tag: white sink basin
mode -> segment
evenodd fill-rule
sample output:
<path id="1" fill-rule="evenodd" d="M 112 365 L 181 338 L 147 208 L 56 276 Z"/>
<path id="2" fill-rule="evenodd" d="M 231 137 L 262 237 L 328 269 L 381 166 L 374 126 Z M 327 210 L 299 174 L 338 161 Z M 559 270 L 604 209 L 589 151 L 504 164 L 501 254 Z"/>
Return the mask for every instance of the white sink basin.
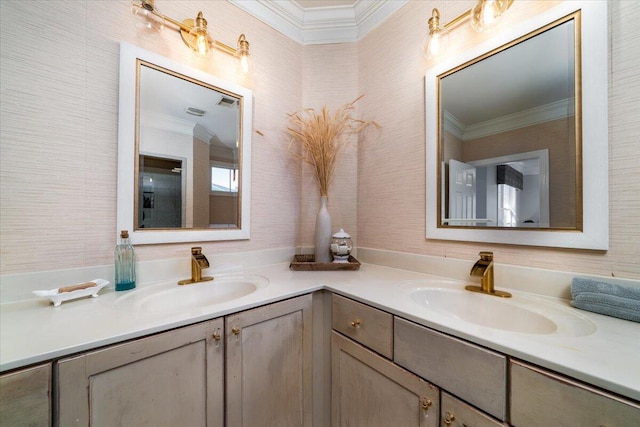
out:
<path id="1" fill-rule="evenodd" d="M 595 332 L 595 325 L 587 318 L 577 313 L 573 309 L 538 298 L 515 295 L 511 298 L 502 298 L 458 289 L 436 288 L 422 288 L 412 292 L 411 297 L 416 304 L 445 316 L 489 328 L 512 332 L 531 334 L 555 334 L 569 336 L 583 336 Z"/>
<path id="2" fill-rule="evenodd" d="M 235 300 L 250 294 L 268 285 L 268 279 L 257 275 L 240 275 L 217 276 L 211 281 L 197 283 L 186 285 L 178 285 L 176 281 L 166 282 L 145 287 L 131 292 L 117 299 L 116 304 L 126 305 L 139 310 L 155 312 L 177 312 L 190 311 Z"/>

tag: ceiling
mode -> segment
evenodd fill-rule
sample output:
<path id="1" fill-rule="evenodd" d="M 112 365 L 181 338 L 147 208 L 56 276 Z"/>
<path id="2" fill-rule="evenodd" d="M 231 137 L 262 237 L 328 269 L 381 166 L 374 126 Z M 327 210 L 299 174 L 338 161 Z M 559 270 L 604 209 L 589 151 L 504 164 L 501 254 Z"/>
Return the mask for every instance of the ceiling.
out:
<path id="1" fill-rule="evenodd" d="M 252 1 L 240 0 L 227 0 L 292 39 L 303 45 L 354 42 L 361 38 L 406 4 L 409 0 L 256 0 Z"/>

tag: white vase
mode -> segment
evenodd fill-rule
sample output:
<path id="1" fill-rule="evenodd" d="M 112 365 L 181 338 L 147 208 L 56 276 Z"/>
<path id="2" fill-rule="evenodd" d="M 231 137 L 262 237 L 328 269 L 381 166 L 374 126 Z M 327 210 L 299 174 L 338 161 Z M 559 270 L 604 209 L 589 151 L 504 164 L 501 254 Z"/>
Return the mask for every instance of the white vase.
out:
<path id="1" fill-rule="evenodd" d="M 314 254 L 316 263 L 326 263 L 331 262 L 331 258 L 332 258 L 330 250 L 331 238 L 331 217 L 327 208 L 327 196 L 321 196 L 321 205 L 316 218 L 315 233 L 315 249 Z"/>

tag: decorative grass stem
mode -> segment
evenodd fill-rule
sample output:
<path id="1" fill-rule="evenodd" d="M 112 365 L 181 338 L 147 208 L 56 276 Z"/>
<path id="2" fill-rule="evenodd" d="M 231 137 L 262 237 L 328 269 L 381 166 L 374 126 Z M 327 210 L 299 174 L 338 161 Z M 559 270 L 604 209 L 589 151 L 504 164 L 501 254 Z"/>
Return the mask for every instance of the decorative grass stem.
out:
<path id="1" fill-rule="evenodd" d="M 302 154 L 297 154 L 301 159 L 312 166 L 318 183 L 321 196 L 328 196 L 328 191 L 334 175 L 336 160 L 339 152 L 349 141 L 350 136 L 358 133 L 371 124 L 380 127 L 375 121 L 366 121 L 358 119 L 353 116 L 354 104 L 364 96 L 362 95 L 353 101 L 341 107 L 332 115 L 325 105 L 320 112 L 310 108 L 295 113 L 289 114 L 290 126 L 286 129 L 291 137 L 291 144 L 299 144 L 302 148 Z"/>

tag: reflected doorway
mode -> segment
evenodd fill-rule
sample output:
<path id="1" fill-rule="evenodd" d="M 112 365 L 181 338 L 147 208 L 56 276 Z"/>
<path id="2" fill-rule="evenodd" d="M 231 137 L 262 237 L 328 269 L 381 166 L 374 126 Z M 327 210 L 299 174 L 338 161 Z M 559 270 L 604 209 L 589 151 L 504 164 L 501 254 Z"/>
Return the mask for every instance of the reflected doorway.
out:
<path id="1" fill-rule="evenodd" d="M 140 155 L 139 174 L 139 190 L 138 211 L 139 215 L 137 220 L 139 228 L 166 228 L 183 227 L 183 218 L 182 212 L 183 202 L 183 168 L 182 161 L 178 160 L 144 155 Z"/>

